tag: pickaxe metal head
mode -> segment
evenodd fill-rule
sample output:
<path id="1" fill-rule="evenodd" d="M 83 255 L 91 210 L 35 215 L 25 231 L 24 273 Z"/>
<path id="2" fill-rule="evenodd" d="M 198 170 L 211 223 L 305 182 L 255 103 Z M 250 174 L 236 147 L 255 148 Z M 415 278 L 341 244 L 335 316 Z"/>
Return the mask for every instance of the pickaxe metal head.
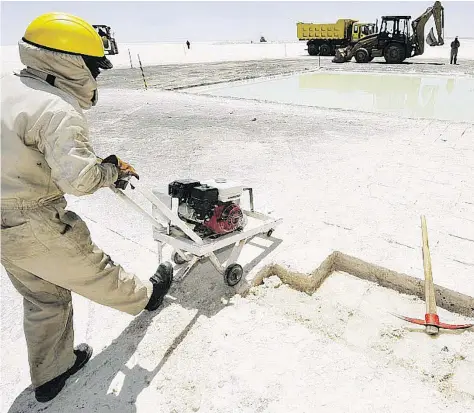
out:
<path id="1" fill-rule="evenodd" d="M 449 324 L 440 322 L 438 314 L 431 314 L 429 313 L 425 314 L 425 320 L 408 317 L 390 313 L 394 316 L 409 322 L 420 325 L 426 326 L 431 326 L 439 328 L 453 330 L 466 329 L 474 327 L 474 324 L 461 324 L 457 325 L 453 324 Z"/>

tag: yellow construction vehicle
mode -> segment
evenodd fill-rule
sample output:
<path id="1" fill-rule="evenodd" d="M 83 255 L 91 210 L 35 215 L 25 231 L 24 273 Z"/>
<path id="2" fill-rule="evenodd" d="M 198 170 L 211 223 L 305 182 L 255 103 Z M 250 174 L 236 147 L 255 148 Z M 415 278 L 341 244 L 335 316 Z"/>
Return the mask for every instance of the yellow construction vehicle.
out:
<path id="1" fill-rule="evenodd" d="M 92 25 L 101 37 L 103 41 L 105 54 L 109 55 L 113 55 L 118 54 L 118 50 L 117 43 L 112 32 L 110 27 L 106 25 Z"/>
<path id="2" fill-rule="evenodd" d="M 374 57 L 383 57 L 387 63 L 397 64 L 401 63 L 406 59 L 424 54 L 424 32 L 425 26 L 432 15 L 433 17 L 438 35 L 438 39 L 436 39 L 432 28 L 426 39 L 429 46 L 440 46 L 444 44 L 444 9 L 440 2 L 436 1 L 433 6 L 426 9 L 425 12 L 411 22 L 411 33 L 410 30 L 410 22 L 411 16 L 383 16 L 379 33 L 368 36 L 351 45 L 337 50 L 333 62 L 340 63 L 350 61 L 354 56 L 357 63 L 366 63 L 372 61 Z"/>
<path id="3" fill-rule="evenodd" d="M 367 36 L 376 32 L 376 24 L 372 23 L 359 23 L 358 20 L 350 19 L 339 19 L 336 23 L 328 24 L 321 24 L 297 22 L 297 36 L 300 41 L 307 40 L 308 54 L 312 56 L 317 55 L 326 56 L 335 55 L 336 49 L 348 46 Z"/>

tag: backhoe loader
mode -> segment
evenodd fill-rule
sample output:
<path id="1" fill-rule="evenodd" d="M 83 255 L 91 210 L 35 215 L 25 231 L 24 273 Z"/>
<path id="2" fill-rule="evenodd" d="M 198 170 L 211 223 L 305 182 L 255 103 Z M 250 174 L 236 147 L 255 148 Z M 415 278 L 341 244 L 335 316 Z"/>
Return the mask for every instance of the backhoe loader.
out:
<path id="1" fill-rule="evenodd" d="M 111 30 L 110 26 L 104 25 L 92 25 L 102 39 L 104 47 L 105 54 L 110 55 L 114 55 L 119 53 L 117 43 Z"/>
<path id="2" fill-rule="evenodd" d="M 444 44 L 444 9 L 440 2 L 436 1 L 433 6 L 427 8 L 425 12 L 417 18 L 411 22 L 411 26 L 412 32 L 410 33 L 410 22 L 411 16 L 382 16 L 380 31 L 371 35 L 365 37 L 354 44 L 336 51 L 336 55 L 332 61 L 336 63 L 341 63 L 349 61 L 354 57 L 357 63 L 366 63 L 372 61 L 374 57 L 383 57 L 387 63 L 396 64 L 402 63 L 406 59 L 424 54 L 424 32 L 425 26 L 432 15 L 434 19 L 438 37 L 438 39 L 436 39 L 432 28 L 426 39 L 429 46 L 440 46 Z"/>

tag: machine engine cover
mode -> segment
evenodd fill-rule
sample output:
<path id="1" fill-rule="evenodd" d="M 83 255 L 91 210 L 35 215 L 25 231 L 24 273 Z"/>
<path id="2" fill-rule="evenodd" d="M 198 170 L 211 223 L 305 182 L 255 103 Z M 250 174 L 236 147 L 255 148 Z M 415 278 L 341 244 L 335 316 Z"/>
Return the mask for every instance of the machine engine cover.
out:
<path id="1" fill-rule="evenodd" d="M 233 201 L 238 203 L 242 194 L 243 190 L 243 186 L 235 181 L 230 181 L 226 179 L 222 178 L 213 179 L 201 181 L 201 183 L 218 189 L 218 200 L 222 202 L 226 202 Z"/>

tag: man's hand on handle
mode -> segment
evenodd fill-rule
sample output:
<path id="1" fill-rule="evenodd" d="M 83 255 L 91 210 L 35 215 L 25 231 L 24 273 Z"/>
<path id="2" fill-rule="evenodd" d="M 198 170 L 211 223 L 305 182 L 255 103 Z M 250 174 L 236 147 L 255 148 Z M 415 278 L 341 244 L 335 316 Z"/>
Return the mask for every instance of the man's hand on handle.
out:
<path id="1" fill-rule="evenodd" d="M 132 176 L 139 180 L 139 176 L 133 166 L 122 160 L 115 155 L 110 155 L 101 161 L 101 163 L 111 163 L 115 165 L 118 169 L 118 178 L 114 185 L 118 188 L 125 189 L 128 183 L 128 181 Z"/>

